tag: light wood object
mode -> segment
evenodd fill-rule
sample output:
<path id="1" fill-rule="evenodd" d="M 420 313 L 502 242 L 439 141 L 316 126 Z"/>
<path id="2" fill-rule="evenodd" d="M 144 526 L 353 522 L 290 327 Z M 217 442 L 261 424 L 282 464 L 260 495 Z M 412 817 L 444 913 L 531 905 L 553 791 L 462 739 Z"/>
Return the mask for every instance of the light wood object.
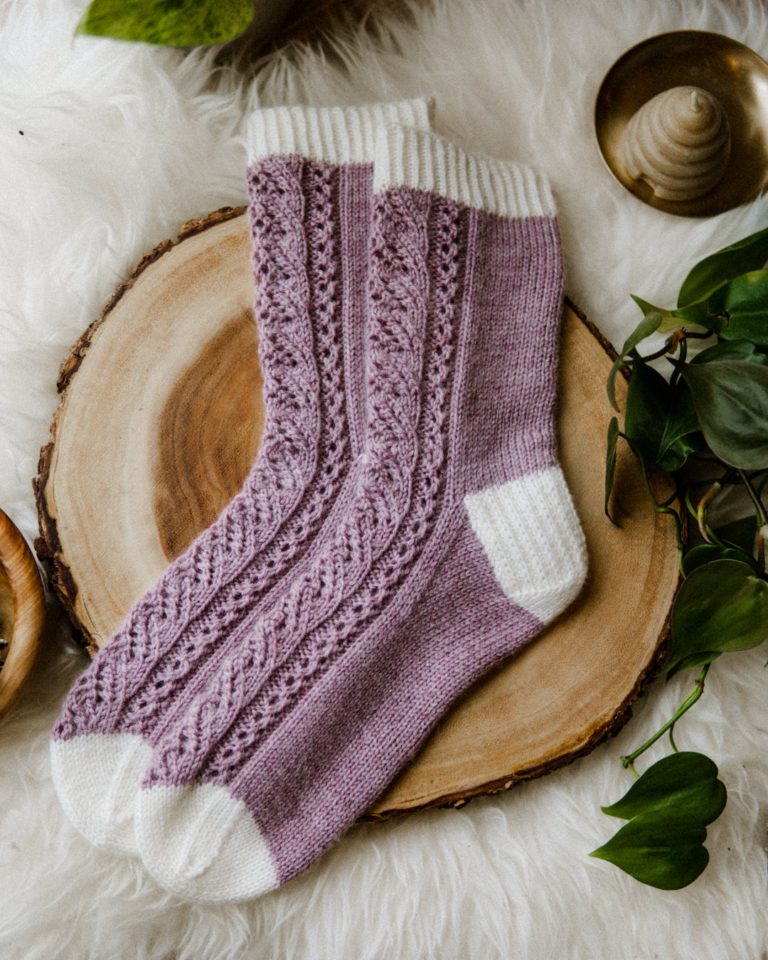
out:
<path id="1" fill-rule="evenodd" d="M 49 565 L 54 586 L 91 653 L 107 641 L 133 603 L 201 529 L 208 525 L 237 491 L 257 452 L 262 421 L 256 325 L 251 312 L 252 287 L 248 231 L 242 211 L 227 209 L 185 225 L 178 240 L 162 244 L 146 258 L 72 350 L 60 376 L 61 403 L 52 422 L 51 441 L 42 449 L 37 489 L 41 528 L 38 551 Z M 610 414 L 604 386 L 612 358 L 596 331 L 568 305 L 565 312 L 561 376 L 560 434 L 563 466 L 588 538 L 590 580 L 579 600 L 535 642 L 469 692 L 444 719 L 420 755 L 370 813 L 379 816 L 467 798 L 543 774 L 588 751 L 627 721 L 631 704 L 658 662 L 677 579 L 677 558 L 673 525 L 650 508 L 635 464 L 621 452 L 615 494 L 622 529 L 612 526 L 602 512 L 606 425 Z"/>
<path id="2" fill-rule="evenodd" d="M 32 551 L 20 532 L 7 515 L 0 509 L 0 716 L 12 704 L 32 670 L 40 648 L 45 620 L 45 603 L 43 583 Z"/>

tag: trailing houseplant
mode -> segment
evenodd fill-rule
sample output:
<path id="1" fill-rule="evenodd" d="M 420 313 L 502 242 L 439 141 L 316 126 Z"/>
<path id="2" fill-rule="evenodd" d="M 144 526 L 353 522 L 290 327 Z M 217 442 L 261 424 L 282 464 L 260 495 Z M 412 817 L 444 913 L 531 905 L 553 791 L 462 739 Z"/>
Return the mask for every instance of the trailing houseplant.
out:
<path id="1" fill-rule="evenodd" d="M 767 510 L 764 495 L 768 479 L 768 268 L 768 228 L 720 250 L 695 265 L 682 284 L 676 307 L 665 309 L 633 296 L 644 317 L 622 347 L 610 373 L 606 390 L 616 412 L 615 379 L 622 369 L 629 375 L 622 425 L 615 415 L 609 422 L 605 479 L 605 512 L 615 522 L 611 504 L 618 443 L 625 442 L 638 460 L 653 509 L 668 515 L 676 527 L 682 580 L 672 608 L 670 639 L 664 663 L 667 679 L 684 670 L 696 670 L 693 688 L 670 718 L 651 738 L 620 760 L 637 778 L 625 796 L 602 811 L 627 821 L 613 837 L 590 855 L 608 860 L 642 882 L 663 889 L 678 889 L 694 881 L 707 865 L 706 827 L 722 813 L 727 795 L 714 761 L 700 753 L 679 750 L 673 736 L 677 722 L 702 697 L 708 672 L 722 654 L 751 649 L 768 638 L 768 577 L 766 573 Z M 638 774 L 635 760 L 666 734 L 673 752 Z M 727 523 L 716 520 L 724 493 L 744 495 L 744 515 Z M 676 493 L 660 501 L 650 480 L 657 470 L 673 474 Z M 644 340 L 658 333 L 668 334 L 663 346 L 644 355 L 637 349 Z M 669 379 L 655 368 L 660 361 L 669 365 Z M 683 536 L 687 525 L 694 535 Z"/>
<path id="2" fill-rule="evenodd" d="M 129 4 L 122 0 L 92 0 L 78 26 L 77 33 L 178 47 L 208 46 L 228 42 L 242 35 L 249 28 L 262 39 L 280 22 L 294 0 L 133 0 Z"/>

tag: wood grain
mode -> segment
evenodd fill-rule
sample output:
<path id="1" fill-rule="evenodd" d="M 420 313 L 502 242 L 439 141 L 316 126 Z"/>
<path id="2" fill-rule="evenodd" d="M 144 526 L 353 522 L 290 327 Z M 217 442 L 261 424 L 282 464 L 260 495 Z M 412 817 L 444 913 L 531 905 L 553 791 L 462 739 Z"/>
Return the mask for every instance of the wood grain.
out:
<path id="1" fill-rule="evenodd" d="M 45 601 L 42 581 L 33 553 L 20 532 L 7 515 L 0 509 L 0 637 L 2 644 L 0 651 L 0 716 L 13 703 L 32 671 L 40 649 L 45 620 Z"/>
<path id="2" fill-rule="evenodd" d="M 186 226 L 177 241 L 168 241 L 145 259 L 74 348 L 61 374 L 62 401 L 53 421 L 51 439 L 42 452 L 36 485 L 41 528 L 38 550 L 49 565 L 54 586 L 91 652 L 106 642 L 140 594 L 153 584 L 172 558 L 209 522 L 237 491 L 257 450 L 262 420 L 256 329 L 252 316 L 248 233 L 241 210 L 224 210 Z M 590 580 L 578 602 L 532 644 L 467 693 L 443 720 L 418 757 L 369 813 L 372 818 L 469 798 L 547 772 L 586 752 L 625 723 L 632 703 L 660 660 L 669 610 L 677 582 L 677 555 L 673 526 L 649 508 L 639 471 L 622 451 L 617 476 L 617 510 L 623 527 L 613 527 L 602 513 L 603 468 L 608 407 L 604 387 L 612 357 L 595 329 L 569 305 L 564 316 L 559 423 L 562 463 L 588 538 Z M 669 492 L 669 482 L 659 478 L 660 492 Z"/>

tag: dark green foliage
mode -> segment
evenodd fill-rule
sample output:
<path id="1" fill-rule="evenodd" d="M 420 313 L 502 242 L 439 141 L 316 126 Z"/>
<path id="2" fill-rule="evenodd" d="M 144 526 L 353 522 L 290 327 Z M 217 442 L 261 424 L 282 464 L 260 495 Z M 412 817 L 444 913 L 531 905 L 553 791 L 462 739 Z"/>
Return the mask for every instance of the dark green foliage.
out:
<path id="1" fill-rule="evenodd" d="M 609 518 L 619 440 L 626 441 L 648 479 L 657 469 L 676 475 L 680 505 L 687 510 L 702 541 L 688 549 L 680 537 L 682 583 L 673 604 L 670 641 L 666 656 L 667 680 L 684 669 L 699 668 L 694 688 L 663 727 L 622 762 L 633 771 L 635 759 L 668 732 L 674 753 L 650 767 L 620 801 L 602 808 L 606 814 L 630 820 L 615 836 L 591 855 L 611 861 L 642 882 L 664 889 L 677 889 L 693 881 L 707 865 L 706 826 L 721 813 L 727 798 L 714 763 L 700 754 L 678 751 L 672 735 L 676 723 L 702 695 L 707 671 L 722 654 L 750 649 L 768 639 L 768 583 L 765 542 L 768 537 L 768 517 L 761 493 L 768 476 L 768 269 L 768 230 L 763 230 L 706 258 L 689 272 L 674 308 L 661 308 L 634 296 L 644 317 L 625 343 L 606 384 L 610 401 L 616 410 L 615 378 L 620 367 L 628 368 L 629 381 L 623 427 L 613 416 L 608 429 L 605 484 L 605 511 Z M 708 522 L 714 501 L 727 486 L 742 486 L 754 510 L 739 520 L 714 528 Z M 663 347 L 643 356 L 637 348 L 655 333 L 671 334 Z M 655 510 L 673 515 L 679 532 L 682 528 L 681 512 L 672 506 L 673 498 L 659 505 L 648 483 Z M 669 380 L 653 365 L 664 358 L 671 366 Z M 692 458 L 701 460 L 707 479 L 696 479 Z M 700 341 L 705 348 L 689 360 L 688 344 Z"/>

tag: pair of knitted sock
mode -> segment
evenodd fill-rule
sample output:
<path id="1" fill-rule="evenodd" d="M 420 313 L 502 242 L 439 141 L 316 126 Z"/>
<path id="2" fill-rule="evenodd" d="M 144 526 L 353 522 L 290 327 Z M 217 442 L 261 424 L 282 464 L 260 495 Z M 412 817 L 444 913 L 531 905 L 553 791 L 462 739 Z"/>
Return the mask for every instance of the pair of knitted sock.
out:
<path id="1" fill-rule="evenodd" d="M 97 845 L 139 855 L 163 887 L 202 902 L 246 899 L 278 887 L 307 868 L 372 804 L 414 754 L 452 701 L 484 672 L 529 641 L 576 597 L 587 571 L 583 535 L 557 459 L 554 413 L 562 284 L 561 258 L 551 193 L 544 177 L 525 167 L 469 154 L 431 132 L 425 100 L 354 108 L 278 108 L 256 111 L 247 122 L 249 209 L 266 417 L 260 453 L 239 494 L 134 607 L 124 624 L 72 688 L 50 741 L 54 782 L 67 815 Z"/>

